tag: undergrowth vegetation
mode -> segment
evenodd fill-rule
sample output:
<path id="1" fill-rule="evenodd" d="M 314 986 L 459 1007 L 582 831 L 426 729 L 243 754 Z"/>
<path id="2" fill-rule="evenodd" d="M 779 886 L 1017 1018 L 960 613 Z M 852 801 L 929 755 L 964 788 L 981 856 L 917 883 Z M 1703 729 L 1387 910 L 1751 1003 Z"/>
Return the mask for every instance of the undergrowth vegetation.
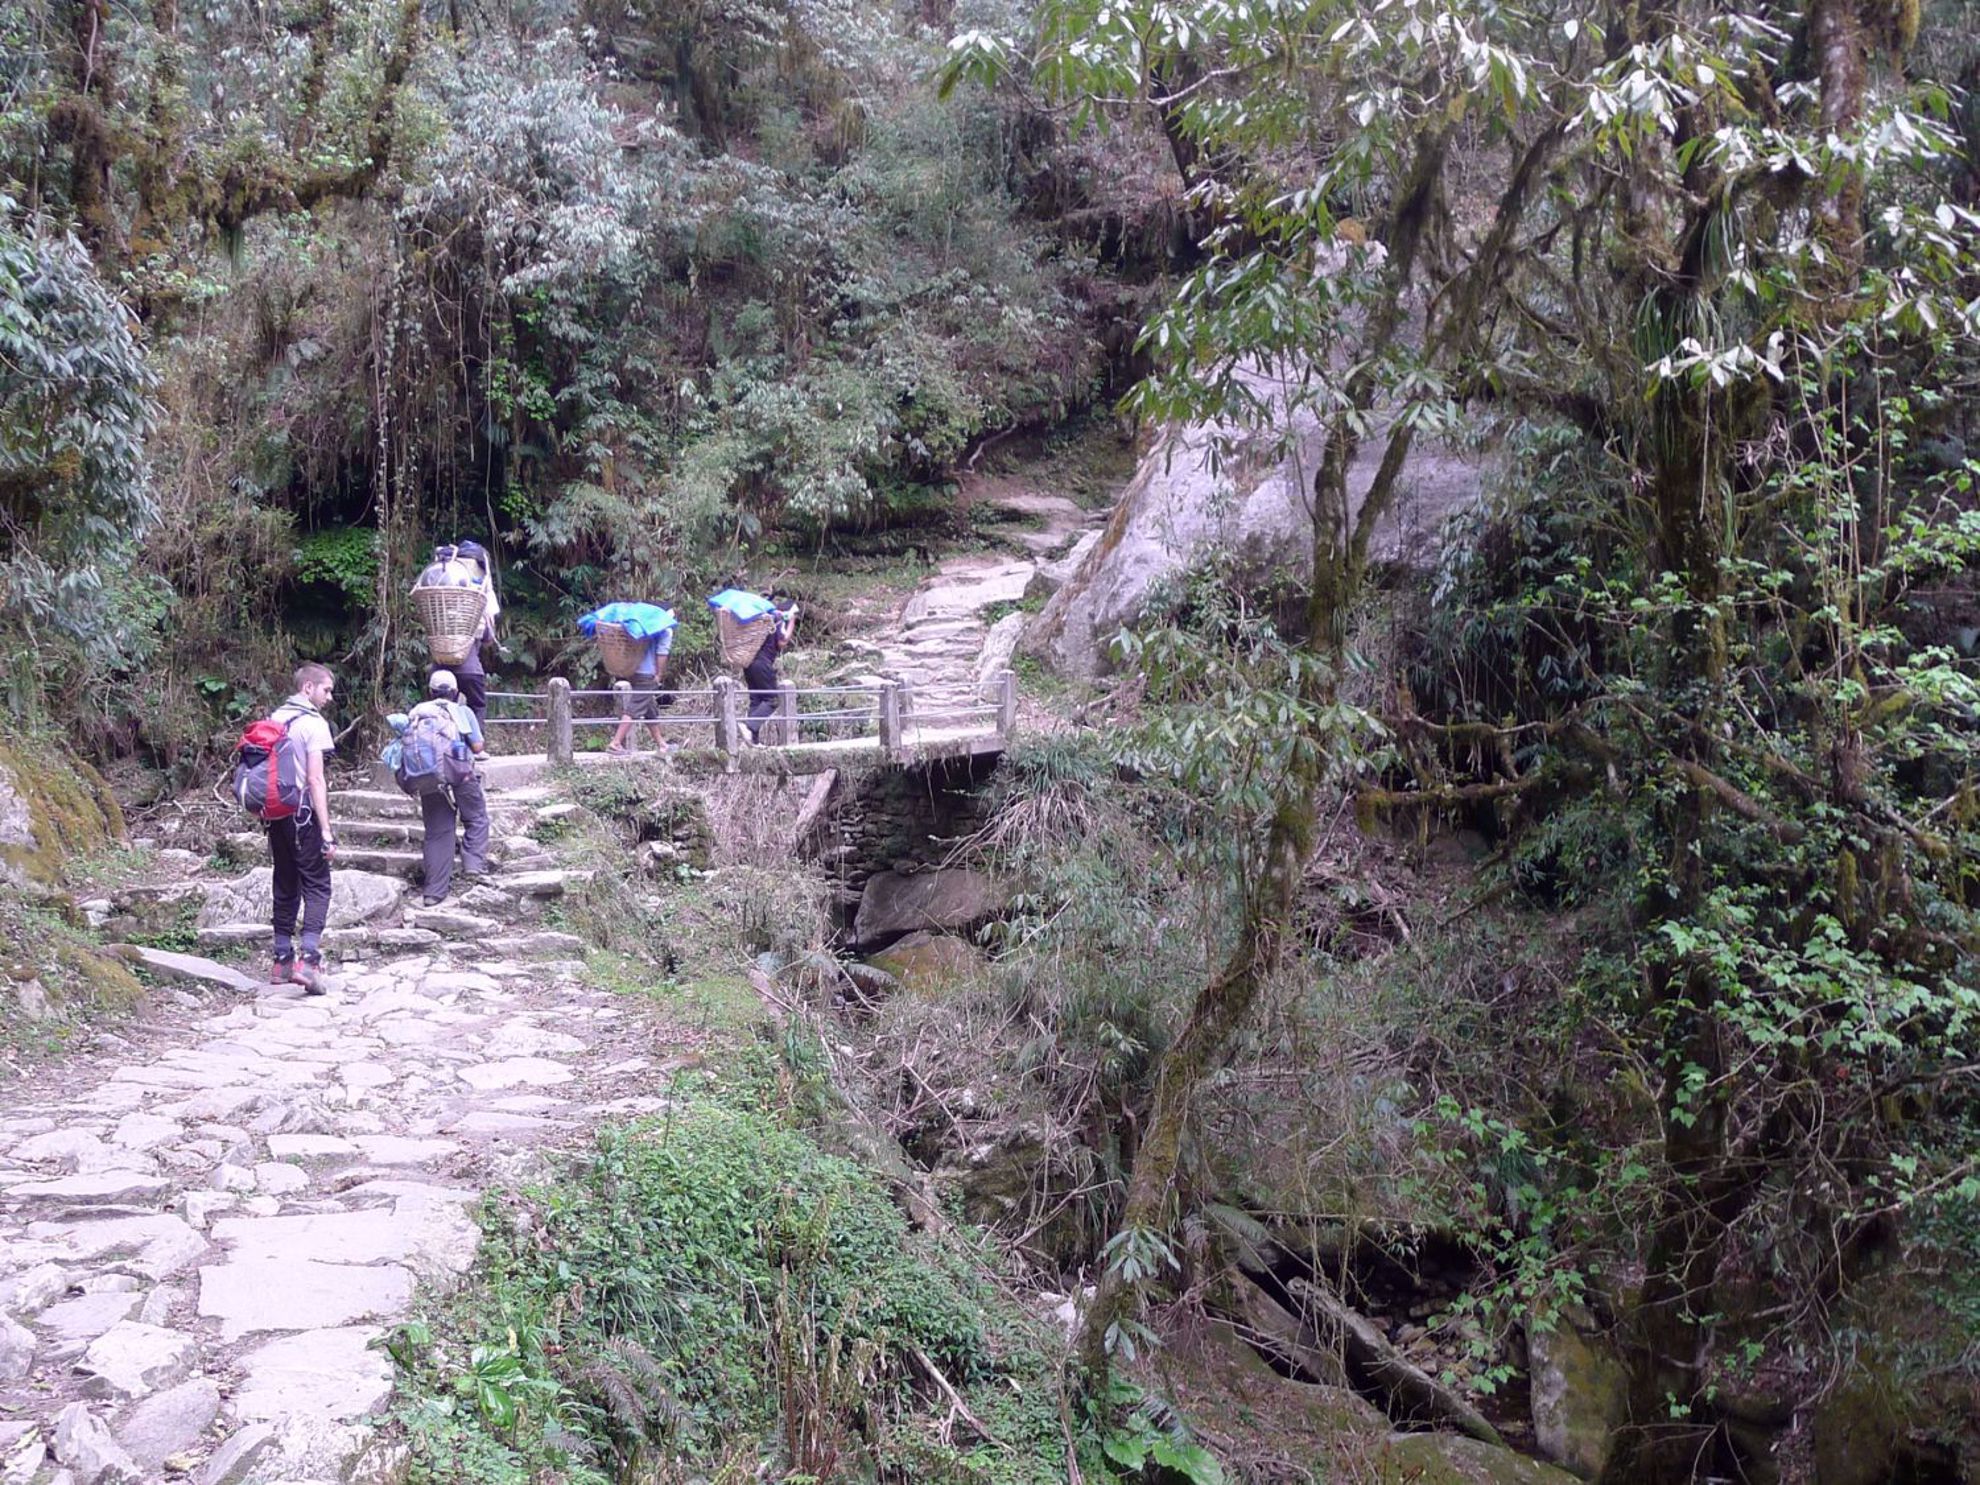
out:
<path id="1" fill-rule="evenodd" d="M 727 1063 L 720 1078 L 694 1071 L 676 1080 L 667 1115 L 601 1133 L 596 1150 L 566 1162 L 544 1181 L 490 1198 L 479 1284 L 461 1302 L 396 1332 L 391 1343 L 411 1395 L 399 1410 L 415 1452 L 415 1480 L 535 1481 L 546 1468 L 573 1482 L 753 1477 L 771 1460 L 781 1478 L 876 1473 L 881 1478 L 1011 1482 L 1064 1476 L 1052 1351 L 1034 1324 L 941 1243 L 916 1233 L 870 1173 L 823 1150 L 776 1102 L 775 1050 L 764 1047 Z"/>

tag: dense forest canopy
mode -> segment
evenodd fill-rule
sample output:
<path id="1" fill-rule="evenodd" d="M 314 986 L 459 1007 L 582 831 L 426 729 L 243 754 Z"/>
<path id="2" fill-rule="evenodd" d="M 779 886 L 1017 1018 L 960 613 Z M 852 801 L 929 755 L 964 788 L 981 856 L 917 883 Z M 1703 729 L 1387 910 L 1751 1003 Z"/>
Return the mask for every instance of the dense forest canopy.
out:
<path id="1" fill-rule="evenodd" d="M 1925 1445 L 1971 1448 L 1974 1359 L 1933 1335 L 1880 1335 L 1869 1310 L 1898 1285 L 1958 1326 L 1980 1317 L 1979 711 L 1975 382 L 1980 370 L 1980 56 L 1971 6 L 1910 0 L 1288 3 L 1081 0 L 891 9 L 854 0 L 518 7 L 318 0 L 271 8 L 0 2 L 0 552 L 15 708 L 78 728 L 95 751 L 189 774 L 299 650 L 344 664 L 374 696 L 418 667 L 395 602 L 434 539 L 476 534 L 496 548 L 526 664 L 562 659 L 571 616 L 632 586 L 684 594 L 739 567 L 946 519 L 952 478 L 993 438 L 1115 408 L 1147 425 L 1217 425 L 1233 485 L 1300 425 L 1324 430 L 1303 553 L 1267 575 L 1209 561 L 1116 655 L 1141 688 L 1117 731 L 1015 760 L 993 848 L 1035 891 L 1008 938 L 1064 992 L 1031 1010 L 1075 1056 L 1024 1070 L 1053 1100 L 1099 1196 L 1080 1355 L 1089 1378 L 1128 1367 L 1221 1251 L 1210 1214 L 1241 1208 L 1298 1223 L 1362 1216 L 1464 1231 L 1489 1265 L 1500 1315 L 1548 1316 L 1587 1301 L 1614 1318 L 1629 1383 L 1610 1479 L 1814 1478 L 1808 1416 L 1875 1355 L 1917 1392 Z M 1355 935 L 1315 930 L 1348 890 L 1333 858 L 1343 817 L 1422 853 L 1446 826 L 1476 831 L 1491 853 L 1397 976 L 1452 1036 L 1304 1100 L 1234 1089 L 1229 1070 L 1273 1066 L 1367 975 Z M 1401 575 L 1374 560 L 1372 538 L 1428 438 L 1494 444 L 1504 476 Z M 1493 1016 L 1437 999 L 1470 959 L 1512 965 Z M 1259 1150 L 1321 1148 L 1319 1189 L 1290 1191 Z"/>

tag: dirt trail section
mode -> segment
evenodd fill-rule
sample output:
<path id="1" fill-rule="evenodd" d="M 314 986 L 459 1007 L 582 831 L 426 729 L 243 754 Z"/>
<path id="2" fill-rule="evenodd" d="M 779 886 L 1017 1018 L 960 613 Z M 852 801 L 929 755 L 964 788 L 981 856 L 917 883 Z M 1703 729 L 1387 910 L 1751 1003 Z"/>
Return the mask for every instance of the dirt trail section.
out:
<path id="1" fill-rule="evenodd" d="M 1001 525 L 995 528 L 1016 553 L 977 552 L 950 556 L 913 592 L 890 624 L 863 645 L 878 673 L 909 683 L 911 715 L 936 719 L 944 712 L 976 706 L 994 699 L 990 678 L 1009 665 L 1029 614 L 1011 611 L 993 622 L 986 616 L 991 609 L 1042 597 L 1063 582 L 1073 560 L 1067 549 L 1081 554 L 1107 513 L 1087 510 L 1064 496 L 1043 493 L 1015 480 L 988 477 L 975 482 L 967 493 L 968 505 L 988 511 Z"/>
<path id="2" fill-rule="evenodd" d="M 184 1477 L 203 1485 L 384 1479 L 392 1470 L 369 1426 L 392 1390 L 392 1363 L 376 1342 L 410 1310 L 416 1284 L 442 1289 L 469 1267 L 481 1238 L 471 1208 L 482 1190 L 547 1145 L 581 1139 L 592 1125 L 660 1107 L 648 1093 L 681 1058 L 683 1038 L 646 1011 L 585 985 L 572 958 L 579 941 L 531 922 L 568 879 L 528 832 L 571 808 L 522 791 L 490 795 L 501 834 L 494 878 L 436 909 L 407 908 L 404 881 L 360 870 L 336 873 L 341 923 L 325 939 L 344 959 L 324 996 L 259 984 L 201 958 L 144 951 L 155 969 L 208 992 L 166 991 L 178 1016 L 98 1039 L 106 1050 L 0 1091 L 0 1481 L 122 1482 Z M 413 804 L 391 792 L 345 791 L 335 797 L 339 833 L 377 868 L 400 867 L 418 837 Z M 266 893 L 266 869 L 231 883 L 190 879 L 149 889 L 205 892 L 208 943 L 266 937 L 266 924 L 229 917 Z"/>

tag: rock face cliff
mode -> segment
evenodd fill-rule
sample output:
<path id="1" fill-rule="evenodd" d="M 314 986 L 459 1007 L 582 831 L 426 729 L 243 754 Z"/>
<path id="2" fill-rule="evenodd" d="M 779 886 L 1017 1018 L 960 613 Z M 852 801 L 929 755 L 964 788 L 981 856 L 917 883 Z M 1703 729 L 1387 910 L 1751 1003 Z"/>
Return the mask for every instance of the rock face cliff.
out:
<path id="1" fill-rule="evenodd" d="M 1158 585 L 1215 552 L 1234 557 L 1244 577 L 1301 580 L 1311 571 L 1311 484 L 1325 443 L 1322 429 L 1310 410 L 1289 413 L 1292 434 L 1286 453 L 1267 452 L 1262 438 L 1239 442 L 1228 429 L 1206 424 L 1169 430 L 1159 437 L 1120 496 L 1108 522 L 1026 632 L 1023 648 L 1062 675 L 1088 680 L 1109 670 L 1113 635 L 1144 618 Z M 1419 436 L 1402 476 L 1400 498 L 1378 527 L 1370 551 L 1371 562 L 1427 562 L 1444 517 L 1477 499 L 1492 471 L 1492 461 Z M 1386 420 L 1377 419 L 1349 471 L 1349 498 L 1357 510 L 1379 468 L 1386 441 Z"/>

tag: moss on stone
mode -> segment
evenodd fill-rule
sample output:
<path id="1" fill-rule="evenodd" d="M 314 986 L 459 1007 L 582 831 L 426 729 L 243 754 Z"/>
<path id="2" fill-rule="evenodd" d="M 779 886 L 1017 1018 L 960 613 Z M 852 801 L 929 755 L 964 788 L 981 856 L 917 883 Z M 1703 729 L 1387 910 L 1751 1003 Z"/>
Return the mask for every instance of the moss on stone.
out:
<path id="1" fill-rule="evenodd" d="M 1506 1449 L 1447 1433 L 1392 1434 L 1367 1456 L 1368 1478 L 1390 1485 L 1576 1485 L 1573 1474 Z"/>
<path id="2" fill-rule="evenodd" d="M 63 755 L 51 741 L 0 733 L 0 878 L 21 885 L 55 886 L 65 878 L 71 862 L 123 841 L 126 827 L 121 809 L 103 778 L 85 762 Z"/>
<path id="3" fill-rule="evenodd" d="M 918 932 L 909 935 L 869 958 L 869 963 L 891 975 L 911 992 L 935 997 L 982 972 L 985 962 L 982 955 L 965 940 L 946 934 Z"/>

